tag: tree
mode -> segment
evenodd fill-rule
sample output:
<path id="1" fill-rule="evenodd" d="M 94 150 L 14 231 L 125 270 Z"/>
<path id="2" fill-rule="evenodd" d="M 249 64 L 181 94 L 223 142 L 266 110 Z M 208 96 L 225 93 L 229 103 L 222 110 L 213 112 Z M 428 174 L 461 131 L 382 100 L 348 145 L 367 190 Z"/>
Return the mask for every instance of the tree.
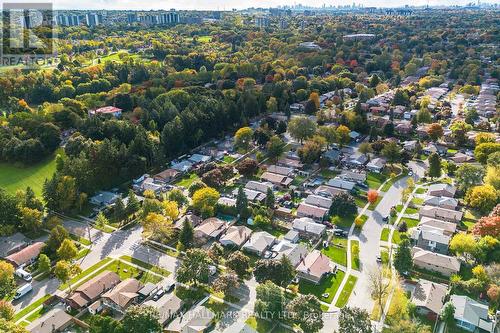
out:
<path id="1" fill-rule="evenodd" d="M 410 244 L 409 240 L 405 239 L 399 245 L 395 252 L 394 257 L 394 268 L 402 275 L 404 275 L 411 271 L 413 267 L 413 263 L 411 251 Z"/>
<path id="2" fill-rule="evenodd" d="M 139 211 L 140 207 L 140 204 L 135 194 L 131 189 L 128 194 L 128 199 L 126 209 L 127 214 L 131 215 Z"/>
<path id="3" fill-rule="evenodd" d="M 21 219 L 23 226 L 25 230 L 35 232 L 39 231 L 42 225 L 42 212 L 36 209 L 32 209 L 27 207 L 23 207 L 21 210 Z"/>
<path id="4" fill-rule="evenodd" d="M 439 177 L 441 176 L 441 159 L 437 153 L 432 153 L 429 157 L 428 159 L 429 165 L 428 175 L 432 178 Z"/>
<path id="5" fill-rule="evenodd" d="M 421 108 L 417 113 L 416 115 L 417 123 L 430 123 L 432 120 L 432 115 L 428 109 L 426 108 Z"/>
<path id="6" fill-rule="evenodd" d="M 462 164 L 455 172 L 456 183 L 459 190 L 465 193 L 466 192 L 473 187 L 481 184 L 484 176 L 484 169 L 480 166 L 469 164 Z"/>
<path id="7" fill-rule="evenodd" d="M 393 142 L 386 143 L 381 152 L 384 157 L 386 158 L 387 162 L 391 164 L 395 163 L 399 161 L 401 156 L 401 148 L 394 142 Z"/>
<path id="8" fill-rule="evenodd" d="M 383 267 L 377 266 L 377 267 L 368 272 L 368 276 L 369 282 L 368 288 L 372 299 L 376 302 L 381 314 L 384 315 L 384 302 L 386 298 L 389 294 L 391 289 L 391 281 L 387 271 Z"/>
<path id="9" fill-rule="evenodd" d="M 54 274 L 59 281 L 64 284 L 68 283 L 68 286 L 71 293 L 72 287 L 70 281 L 73 277 L 81 271 L 80 267 L 77 265 L 73 265 L 66 261 L 62 260 L 56 263 L 54 270 Z"/>
<path id="10" fill-rule="evenodd" d="M 267 144 L 267 149 L 269 158 L 273 161 L 277 161 L 278 158 L 283 154 L 285 149 L 285 145 L 282 139 L 276 135 L 275 135 L 273 136 L 272 136 Z"/>
<path id="11" fill-rule="evenodd" d="M 120 333 L 123 329 L 121 323 L 109 316 L 94 315 L 90 317 L 90 322 L 89 333 Z"/>
<path id="12" fill-rule="evenodd" d="M 395 321 L 395 322 L 391 320 L 391 325 L 383 330 L 388 333 L 432 333 L 432 330 L 430 326 L 421 323 L 415 320 L 405 319 L 400 319 Z"/>
<path id="13" fill-rule="evenodd" d="M 493 186 L 496 190 L 500 191 L 500 166 L 492 166 L 488 165 L 484 179 L 484 182 L 489 185 Z"/>
<path id="14" fill-rule="evenodd" d="M 172 235 L 174 231 L 173 220 L 172 218 L 163 216 L 163 215 L 156 213 L 149 213 L 146 218 L 141 221 L 144 231 L 144 233 L 150 236 L 154 236 L 155 238 L 164 239 L 169 239 Z"/>
<path id="15" fill-rule="evenodd" d="M 376 202 L 377 202 L 378 196 L 379 196 L 378 191 L 371 189 L 367 192 L 367 198 L 368 202 L 372 204 Z"/>
<path id="16" fill-rule="evenodd" d="M 268 280 L 271 281 L 277 285 L 284 287 L 288 285 L 295 275 L 295 270 L 289 259 L 284 256 L 279 260 L 260 260 L 256 262 L 254 269 L 254 275 L 257 282 L 261 283 Z"/>
<path id="17" fill-rule="evenodd" d="M 57 251 L 57 255 L 60 260 L 70 261 L 77 256 L 78 252 L 77 248 L 72 240 L 67 238 L 63 241 Z"/>
<path id="18" fill-rule="evenodd" d="M 447 332 L 449 327 L 454 325 L 455 323 L 454 319 L 455 311 L 455 307 L 453 303 L 451 302 L 447 302 L 443 307 L 440 314 L 440 317 L 443 321 L 445 325 L 444 331 Z"/>
<path id="19" fill-rule="evenodd" d="M 258 170 L 259 169 L 258 162 L 253 159 L 249 158 L 246 158 L 240 162 L 236 165 L 236 169 L 237 169 L 239 173 L 246 177 L 249 177 L 255 174 Z"/>
<path id="20" fill-rule="evenodd" d="M 489 156 L 494 153 L 500 151 L 500 143 L 496 143 L 486 142 L 488 143 L 483 143 L 475 147 L 474 153 L 476 160 L 482 164 L 486 164 Z"/>
<path id="21" fill-rule="evenodd" d="M 266 207 L 268 207 L 270 209 L 274 209 L 275 205 L 275 198 L 274 191 L 270 188 L 267 189 L 266 198 L 266 202 L 265 200 Z"/>
<path id="22" fill-rule="evenodd" d="M 9 321 L 13 319 L 14 317 L 15 311 L 12 305 L 8 301 L 2 300 L 0 298 L 0 319 L 4 319 Z"/>
<path id="23" fill-rule="evenodd" d="M 316 123 L 309 119 L 305 117 L 296 117 L 291 119 L 288 125 L 288 130 L 291 136 L 302 143 L 306 139 L 310 138 L 315 134 L 316 130 Z"/>
<path id="24" fill-rule="evenodd" d="M 450 242 L 450 250 L 458 255 L 462 255 L 467 258 L 471 258 L 476 251 L 477 247 L 477 242 L 473 235 L 464 233 L 458 233 L 453 236 Z"/>
<path id="25" fill-rule="evenodd" d="M 316 141 L 312 140 L 308 140 L 303 146 L 298 149 L 297 153 L 300 158 L 301 162 L 305 164 L 311 164 L 315 163 L 319 159 L 321 155 L 322 149 L 321 145 Z"/>
<path id="26" fill-rule="evenodd" d="M 284 295 L 282 289 L 270 281 L 265 282 L 260 284 L 256 287 L 256 300 L 254 308 L 254 312 L 267 315 L 269 319 L 278 318 L 282 312 L 285 304 L 286 304 Z"/>
<path id="27" fill-rule="evenodd" d="M 201 249 L 189 249 L 186 254 L 186 258 L 182 261 L 181 265 L 177 271 L 177 280 L 182 283 L 192 283 L 196 286 L 200 283 L 208 283 L 210 260 L 206 251 Z"/>
<path id="28" fill-rule="evenodd" d="M 109 224 L 109 221 L 102 211 L 100 211 L 95 220 L 95 225 L 102 228 L 103 227 Z"/>
<path id="29" fill-rule="evenodd" d="M 226 261 L 226 267 L 227 267 L 232 270 L 237 274 L 239 278 L 242 278 L 246 276 L 250 267 L 250 261 L 249 257 L 244 254 L 240 251 L 237 251 L 230 254 Z"/>
<path id="30" fill-rule="evenodd" d="M 253 130 L 249 127 L 242 127 L 235 133 L 234 140 L 234 144 L 235 148 L 240 149 L 244 151 L 248 150 L 252 140 L 253 136 Z"/>
<path id="31" fill-rule="evenodd" d="M 234 271 L 228 270 L 222 274 L 214 281 L 212 286 L 213 286 L 214 291 L 219 292 L 226 294 L 232 290 L 238 287 L 240 283 L 238 277 L 238 276 Z"/>
<path id="32" fill-rule="evenodd" d="M 159 315 L 158 311 L 155 307 L 151 306 L 138 305 L 134 305 L 128 308 L 121 322 L 124 332 L 138 332 L 159 333 L 163 332 L 162 326 L 159 321 Z"/>
<path id="33" fill-rule="evenodd" d="M 182 228 L 179 234 L 179 241 L 177 241 L 181 244 L 184 249 L 189 249 L 193 247 L 194 241 L 194 230 L 191 222 L 186 218 L 185 218 L 183 222 Z"/>
<path id="34" fill-rule="evenodd" d="M 466 133 L 472 129 L 472 126 L 468 124 L 462 120 L 454 120 L 450 126 L 450 130 L 451 130 L 454 138 L 455 144 L 458 146 L 464 146 L 467 140 Z"/>
<path id="35" fill-rule="evenodd" d="M 493 186 L 489 185 L 483 185 L 481 186 L 476 186 L 468 191 L 465 198 L 465 202 L 472 208 L 477 209 L 480 213 L 486 214 L 492 210 L 498 202 L 499 197 L 498 193 Z"/>
<path id="36" fill-rule="evenodd" d="M 205 187 L 196 191 L 193 196 L 193 207 L 197 212 L 201 213 L 203 217 L 208 217 L 213 216 L 215 212 L 214 209 L 220 197 L 220 195 L 218 191 L 214 189 L 209 187 Z"/>
<path id="37" fill-rule="evenodd" d="M 208 255 L 210 259 L 211 259 L 213 263 L 218 265 L 223 257 L 225 255 L 223 246 L 220 243 L 214 242 L 210 247 L 208 251 Z"/>
<path id="38" fill-rule="evenodd" d="M 12 322 L 2 318 L 0 318 L 0 332 L 17 333 L 29 333 L 25 328 Z"/>
<path id="39" fill-rule="evenodd" d="M 474 224 L 472 231 L 474 234 L 482 237 L 487 236 L 497 237 L 496 238 L 500 237 L 500 216 L 485 216 L 480 218 L 476 224 Z"/>
<path id="40" fill-rule="evenodd" d="M 37 265 L 38 271 L 43 272 L 47 272 L 50 270 L 51 266 L 51 262 L 48 256 L 42 253 L 39 257 L 38 260 Z"/>
<path id="41" fill-rule="evenodd" d="M 317 131 L 318 135 L 324 137 L 327 143 L 328 147 L 330 146 L 337 141 L 337 135 L 336 128 L 333 126 L 320 126 Z"/>
<path id="42" fill-rule="evenodd" d="M 433 142 L 437 141 L 443 136 L 444 132 L 443 128 L 442 127 L 439 123 L 433 123 L 429 125 L 427 129 L 427 133 L 432 140 Z"/>
<path id="43" fill-rule="evenodd" d="M 350 134 L 351 130 L 346 126 L 345 125 L 341 125 L 337 127 L 336 132 L 337 141 L 340 147 L 341 146 L 348 145 L 351 139 Z"/>
<path id="44" fill-rule="evenodd" d="M 240 186 L 238 190 L 236 201 L 236 209 L 238 213 L 240 216 L 241 217 L 244 212 L 248 209 L 248 199 L 244 191 L 242 186 Z"/>
<path id="45" fill-rule="evenodd" d="M 365 155 L 369 155 L 368 154 L 373 152 L 373 150 L 370 143 L 366 142 L 363 142 L 359 145 L 358 150 L 359 152 Z"/>
<path id="46" fill-rule="evenodd" d="M 167 198 L 171 201 L 176 202 L 179 207 L 181 207 L 187 204 L 188 203 L 188 199 L 183 193 L 181 189 L 175 188 L 177 189 L 172 189 L 168 194 Z"/>
<path id="47" fill-rule="evenodd" d="M 13 291 L 16 286 L 14 279 L 14 267 L 9 263 L 5 261 L 0 261 L 0 299 L 2 299 Z"/>
<path id="48" fill-rule="evenodd" d="M 317 332 L 322 329 L 324 325 L 321 307 L 321 303 L 319 301 L 316 296 L 310 295 L 300 295 L 295 298 L 286 306 L 286 310 L 291 317 L 292 322 L 297 325 L 305 332 Z"/>
<path id="49" fill-rule="evenodd" d="M 54 253 L 58 250 L 62 243 L 65 239 L 69 238 L 69 234 L 67 230 L 62 226 L 60 225 L 56 225 L 51 231 L 47 242 L 46 245 L 47 248 L 50 253 Z"/>
<path id="50" fill-rule="evenodd" d="M 330 210 L 330 215 L 337 215 L 342 217 L 351 216 L 357 213 L 357 207 L 355 203 L 354 198 L 347 193 L 343 192 L 337 194 L 333 196 L 332 200 L 332 204 Z"/>
<path id="51" fill-rule="evenodd" d="M 121 198 L 118 198 L 115 203 L 113 207 L 113 216 L 115 221 L 120 222 L 126 217 L 126 208 Z"/>
<path id="52" fill-rule="evenodd" d="M 370 316 L 367 311 L 358 308 L 350 307 L 346 306 L 340 310 L 339 323 L 339 329 L 338 333 L 373 333 L 372 326 Z"/>

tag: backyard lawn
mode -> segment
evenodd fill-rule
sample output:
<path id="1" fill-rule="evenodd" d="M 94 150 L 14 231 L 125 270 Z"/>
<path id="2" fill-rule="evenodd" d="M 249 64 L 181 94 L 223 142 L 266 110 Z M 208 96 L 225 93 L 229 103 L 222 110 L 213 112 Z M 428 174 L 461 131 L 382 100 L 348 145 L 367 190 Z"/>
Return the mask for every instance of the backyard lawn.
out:
<path id="1" fill-rule="evenodd" d="M 367 175 L 367 183 L 370 189 L 378 189 L 383 182 L 387 179 L 387 176 L 383 174 L 373 172 L 369 172 Z"/>
<path id="2" fill-rule="evenodd" d="M 191 174 L 183 176 L 180 180 L 175 183 L 176 186 L 181 186 L 185 188 L 189 188 L 190 185 L 199 178 L 195 173 L 191 173 Z"/>
<path id="3" fill-rule="evenodd" d="M 332 224 L 333 224 L 338 227 L 343 228 L 348 228 L 353 224 L 354 220 L 355 217 L 351 216 L 344 217 L 338 216 L 333 216 L 331 219 Z"/>
<path id="4" fill-rule="evenodd" d="M 337 301 L 335 305 L 336 307 L 340 308 L 344 307 L 347 303 L 352 292 L 357 281 L 357 277 L 353 275 L 349 275 L 349 276 L 345 285 L 341 292 Z"/>
<path id="5" fill-rule="evenodd" d="M 323 278 L 322 282 L 317 285 L 311 282 L 308 282 L 302 279 L 299 284 L 299 292 L 302 294 L 311 294 L 316 296 L 322 301 L 327 303 L 331 303 L 346 273 L 338 269 L 336 275 L 332 275 L 328 277 Z M 328 293 L 328 297 L 323 297 L 324 293 Z"/>
<path id="6" fill-rule="evenodd" d="M 401 222 L 405 222 L 408 228 L 408 229 L 416 227 L 419 223 L 419 220 L 405 217 L 404 217 L 400 220 L 400 224 Z"/>
<path id="7" fill-rule="evenodd" d="M 51 178 L 56 169 L 56 155 L 64 152 L 61 150 L 57 150 L 53 156 L 37 164 L 24 167 L 8 163 L 0 163 L 0 187 L 13 194 L 20 189 L 26 189 L 26 187 L 30 186 L 38 197 L 42 194 L 42 189 L 45 179 Z"/>

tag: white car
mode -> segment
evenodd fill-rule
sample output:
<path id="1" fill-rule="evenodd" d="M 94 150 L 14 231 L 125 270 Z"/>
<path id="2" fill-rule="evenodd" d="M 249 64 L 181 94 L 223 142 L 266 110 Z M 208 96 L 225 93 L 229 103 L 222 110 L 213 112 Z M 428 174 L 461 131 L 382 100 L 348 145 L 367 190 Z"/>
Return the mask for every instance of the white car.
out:
<path id="1" fill-rule="evenodd" d="M 32 275 L 21 268 L 20 268 L 16 270 L 15 273 L 18 277 L 26 281 L 27 282 L 31 282 L 32 280 Z"/>
<path id="2" fill-rule="evenodd" d="M 15 300 L 19 299 L 25 295 L 29 292 L 33 290 L 32 285 L 30 284 L 26 284 L 24 285 L 18 289 L 14 297 Z"/>

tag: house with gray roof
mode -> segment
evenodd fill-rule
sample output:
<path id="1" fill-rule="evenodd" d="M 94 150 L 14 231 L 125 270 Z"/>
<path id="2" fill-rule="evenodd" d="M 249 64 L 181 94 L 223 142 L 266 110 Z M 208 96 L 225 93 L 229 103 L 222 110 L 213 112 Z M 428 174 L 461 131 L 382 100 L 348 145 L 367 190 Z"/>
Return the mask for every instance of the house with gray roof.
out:
<path id="1" fill-rule="evenodd" d="M 0 237 L 0 258 L 4 258 L 10 255 L 19 251 L 24 248 L 29 244 L 30 240 L 22 234 L 18 232 L 10 236 Z"/>
<path id="2" fill-rule="evenodd" d="M 264 231 L 256 232 L 251 235 L 249 240 L 243 245 L 242 249 L 249 252 L 254 253 L 261 256 L 270 248 L 275 244 L 277 240 L 276 237 Z"/>
<path id="3" fill-rule="evenodd" d="M 321 207 L 329 210 L 332 204 L 332 199 L 317 195 L 313 195 L 311 194 L 306 198 L 305 202 L 306 204 Z"/>
<path id="4" fill-rule="evenodd" d="M 455 307 L 454 317 L 457 326 L 471 332 L 483 331 L 493 333 L 495 328 L 494 325 L 494 320 L 489 316 L 488 305 L 478 302 L 467 296 L 459 295 L 451 295 L 450 301 Z"/>
<path id="5" fill-rule="evenodd" d="M 420 218 L 424 217 L 428 217 L 436 219 L 440 219 L 446 221 L 458 223 L 462 220 L 463 212 L 459 211 L 453 210 L 437 207 L 424 205 L 420 208 L 419 213 Z"/>
<path id="6" fill-rule="evenodd" d="M 458 200 L 454 198 L 450 197 L 449 197 L 448 197 L 426 196 L 424 200 L 423 204 L 447 209 L 454 210 L 457 208 L 458 204 Z"/>
<path id="7" fill-rule="evenodd" d="M 434 252 L 443 254 L 447 254 L 450 240 L 451 240 L 451 236 L 445 234 L 443 230 L 431 227 L 427 227 L 418 227 L 413 229 L 411 235 L 412 240 L 415 246 L 427 250 Z"/>
<path id="8" fill-rule="evenodd" d="M 297 244 L 284 240 L 281 241 L 281 242 L 273 246 L 271 250 L 272 250 L 273 254 L 272 258 L 277 260 L 281 260 L 281 258 L 285 256 L 290 260 L 291 264 L 295 267 L 308 255 L 308 251 L 307 247 L 302 244 Z"/>
<path id="9" fill-rule="evenodd" d="M 318 239 L 323 236 L 326 232 L 326 226 L 320 223 L 316 223 L 313 219 L 305 217 L 301 217 L 303 218 L 298 218 L 293 221 L 293 230 L 298 231 L 301 238 L 310 239 Z"/>
<path id="10" fill-rule="evenodd" d="M 425 217 L 423 217 L 420 221 L 418 226 L 421 227 L 428 227 L 442 230 L 444 234 L 452 236 L 456 231 L 457 229 L 457 225 L 456 223 Z"/>
<path id="11" fill-rule="evenodd" d="M 268 172 L 281 175 L 284 176 L 289 176 L 293 175 L 294 169 L 289 167 L 275 165 L 271 165 L 267 168 L 267 172 Z"/>
<path id="12" fill-rule="evenodd" d="M 427 250 L 416 247 L 412 247 L 412 255 L 414 266 L 423 269 L 439 273 L 445 276 L 450 276 L 459 272 L 461 264 L 459 260 L 455 257 L 432 252 Z"/>
<path id="13" fill-rule="evenodd" d="M 440 184 L 433 184 L 429 186 L 427 193 L 428 196 L 447 197 L 453 198 L 455 195 L 456 191 L 456 187 L 452 186 L 453 185 L 442 183 L 438 183 Z"/>
<path id="14" fill-rule="evenodd" d="M 367 177 L 366 172 L 355 172 L 344 170 L 346 171 L 342 171 L 342 172 L 338 177 L 344 180 L 351 181 L 349 182 L 363 183 L 366 181 Z"/>
<path id="15" fill-rule="evenodd" d="M 356 184 L 353 182 L 345 180 L 339 177 L 335 177 L 335 178 L 329 180 L 327 183 L 328 186 L 334 187 L 349 191 L 352 191 L 354 187 Z"/>

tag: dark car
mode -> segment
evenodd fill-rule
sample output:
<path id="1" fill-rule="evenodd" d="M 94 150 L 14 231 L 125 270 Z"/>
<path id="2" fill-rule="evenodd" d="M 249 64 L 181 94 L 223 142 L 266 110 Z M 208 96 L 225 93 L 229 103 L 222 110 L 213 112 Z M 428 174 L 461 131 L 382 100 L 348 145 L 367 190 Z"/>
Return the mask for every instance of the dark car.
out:
<path id="1" fill-rule="evenodd" d="M 385 222 L 388 222 L 389 220 L 389 216 L 387 216 L 383 218 L 384 223 Z"/>
<path id="2" fill-rule="evenodd" d="M 323 224 L 328 228 L 333 228 L 333 226 L 330 222 L 326 221 L 324 221 Z"/>
<path id="3" fill-rule="evenodd" d="M 342 237 L 346 237 L 348 236 L 348 232 L 341 229 L 335 229 L 334 231 L 334 235 Z"/>

